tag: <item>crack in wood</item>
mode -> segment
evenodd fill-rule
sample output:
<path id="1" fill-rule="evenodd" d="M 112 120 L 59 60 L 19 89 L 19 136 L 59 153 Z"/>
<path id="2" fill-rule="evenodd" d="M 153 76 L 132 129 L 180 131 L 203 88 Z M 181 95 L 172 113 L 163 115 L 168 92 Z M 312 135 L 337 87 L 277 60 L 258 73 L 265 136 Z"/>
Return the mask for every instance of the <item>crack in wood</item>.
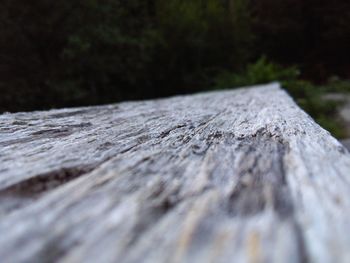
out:
<path id="1" fill-rule="evenodd" d="M 283 166 L 283 160 L 286 150 L 285 145 L 279 141 L 273 135 L 266 133 L 262 129 L 252 136 L 244 138 L 240 138 L 240 142 L 237 151 L 242 153 L 237 167 L 238 181 L 233 190 L 229 199 L 230 200 L 229 209 L 232 214 L 245 216 L 259 213 L 266 209 L 271 209 L 277 213 L 282 218 L 289 217 L 293 212 L 292 199 L 286 182 L 285 173 Z"/>
<path id="2" fill-rule="evenodd" d="M 1 190 L 0 193 L 1 200 L 0 203 L 0 215 L 9 213 L 31 203 L 41 197 L 46 193 L 67 183 L 79 177 L 83 176 L 87 174 L 97 167 L 98 165 L 91 166 L 89 165 L 84 165 L 84 166 L 64 168 L 57 170 L 48 172 L 44 174 L 38 175 Z"/>

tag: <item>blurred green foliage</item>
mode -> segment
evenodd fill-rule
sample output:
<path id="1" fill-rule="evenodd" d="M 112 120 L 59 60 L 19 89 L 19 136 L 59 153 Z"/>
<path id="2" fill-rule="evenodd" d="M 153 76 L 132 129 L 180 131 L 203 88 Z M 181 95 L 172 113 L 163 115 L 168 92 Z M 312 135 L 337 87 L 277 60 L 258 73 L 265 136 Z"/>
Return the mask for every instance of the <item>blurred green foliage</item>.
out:
<path id="1" fill-rule="evenodd" d="M 232 71 L 225 71 L 220 73 L 215 79 L 215 87 L 217 88 L 234 87 L 251 85 L 267 83 L 273 81 L 294 81 L 298 78 L 299 74 L 299 70 L 295 67 L 290 67 L 284 68 L 277 64 L 268 61 L 264 55 L 254 63 L 248 64 L 245 69 L 236 73 Z"/>
<path id="2" fill-rule="evenodd" d="M 347 134 L 343 122 L 337 116 L 337 110 L 342 104 L 338 101 L 327 100 L 324 95 L 328 92 L 350 92 L 350 82 L 338 79 L 334 79 L 322 86 L 313 84 L 309 81 L 299 79 L 300 71 L 295 67 L 282 67 L 279 65 L 268 61 L 265 57 L 261 57 L 257 62 L 247 65 L 246 69 L 241 72 L 236 73 L 227 71 L 218 75 L 215 80 L 215 88 L 221 89 L 266 83 L 270 82 L 279 81 L 282 85 L 282 87 L 288 91 L 299 105 L 302 108 L 308 113 L 322 126 L 329 131 L 335 136 L 339 138 L 344 138 Z"/>
<path id="3" fill-rule="evenodd" d="M 38 0 L 33 4 L 25 0 L 4 0 L 0 13 L 0 57 L 0 92 L 7 95 L 0 98 L 0 111 L 26 110 L 86 104 L 88 105 L 130 99 L 148 98 L 199 91 L 211 85 L 213 75 L 226 68 L 238 69 L 247 62 L 250 55 L 249 49 L 252 45 L 253 35 L 250 29 L 251 22 L 246 0 L 167 0 L 143 0 L 89 0 L 85 1 L 75 0 L 68 1 Z"/>
<path id="4" fill-rule="evenodd" d="M 191 93 L 226 86 L 232 87 L 280 80 L 301 106 L 326 127 L 335 132 L 337 126 L 332 122 L 334 107 L 320 99 L 322 92 L 349 91 L 349 82 L 341 80 L 350 77 L 348 55 L 350 28 L 350 2 L 346 0 L 331 1 L 321 0 L 169 0 L 74 0 L 66 1 L 44 0 L 2 0 L 0 11 L 0 112 L 44 109 L 58 107 L 99 104 L 134 99 L 142 99 L 179 94 Z M 326 82 L 333 74 L 338 76 Z"/>
<path id="5" fill-rule="evenodd" d="M 336 76 L 333 76 L 329 78 L 327 83 L 326 84 L 321 86 L 322 91 L 325 92 L 330 92 L 328 93 L 335 92 L 343 93 L 347 94 L 350 93 L 350 80 L 344 79 L 340 79 L 340 78 Z"/>

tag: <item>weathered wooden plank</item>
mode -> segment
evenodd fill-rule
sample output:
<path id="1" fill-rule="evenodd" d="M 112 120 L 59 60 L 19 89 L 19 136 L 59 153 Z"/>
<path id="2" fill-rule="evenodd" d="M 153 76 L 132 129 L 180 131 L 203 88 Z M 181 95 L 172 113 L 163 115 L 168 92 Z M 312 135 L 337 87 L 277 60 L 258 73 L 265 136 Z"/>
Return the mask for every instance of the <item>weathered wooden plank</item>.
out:
<path id="1" fill-rule="evenodd" d="M 349 151 L 350 149 L 350 139 L 344 139 L 346 140 L 341 140 L 341 142 Z"/>
<path id="2" fill-rule="evenodd" d="M 0 121 L 0 262 L 244 262 L 350 262 L 350 176 L 350 155 L 344 147 L 297 107 L 290 97 L 275 84 L 265 86 L 149 101 L 123 103 L 106 106 L 1 115 Z"/>

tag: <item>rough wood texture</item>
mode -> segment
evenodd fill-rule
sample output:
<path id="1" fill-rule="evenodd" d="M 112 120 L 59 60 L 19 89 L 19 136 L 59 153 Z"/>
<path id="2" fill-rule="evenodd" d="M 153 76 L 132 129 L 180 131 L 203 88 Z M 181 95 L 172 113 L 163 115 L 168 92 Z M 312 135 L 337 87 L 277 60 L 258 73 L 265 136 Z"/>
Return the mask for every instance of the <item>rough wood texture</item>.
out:
<path id="1" fill-rule="evenodd" d="M 114 105 L 27 113 L 0 115 L 0 262 L 7 262 L 227 262 L 350 262 L 350 156 L 347 150 L 301 110 L 276 83 L 264 86 L 230 91 L 207 93 L 160 100 L 124 103 Z"/>

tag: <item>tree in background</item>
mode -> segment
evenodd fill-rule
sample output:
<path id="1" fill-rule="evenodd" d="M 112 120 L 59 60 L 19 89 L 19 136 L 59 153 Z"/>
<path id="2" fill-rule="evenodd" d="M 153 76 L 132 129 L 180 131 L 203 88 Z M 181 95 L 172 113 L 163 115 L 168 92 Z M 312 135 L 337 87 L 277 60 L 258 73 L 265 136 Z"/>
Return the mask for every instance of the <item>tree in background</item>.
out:
<path id="1" fill-rule="evenodd" d="M 251 9 L 254 17 L 253 26 L 253 30 L 257 38 L 257 48 L 256 53 L 260 55 L 263 54 L 276 61 L 285 65 L 298 64 L 300 67 L 304 77 L 319 82 L 325 82 L 330 75 L 335 74 L 345 77 L 350 77 L 349 59 L 350 33 L 350 2 L 346 0 L 329 1 L 325 0 L 286 0 L 282 1 L 276 0 L 251 0 Z"/>
<path id="2" fill-rule="evenodd" d="M 249 22 L 248 12 L 242 0 L 219 1 L 215 0 L 194 0 L 190 1 L 178 0 L 171 0 L 167 1 L 157 1 L 156 5 L 157 23 L 157 28 L 162 40 L 162 45 L 157 49 L 156 64 L 161 67 L 154 67 L 156 70 L 155 74 L 161 72 L 158 86 L 167 86 L 175 84 L 171 93 L 179 92 L 184 93 L 202 90 L 211 86 L 213 76 L 219 72 L 227 68 L 238 69 L 248 61 L 249 55 L 249 49 L 252 43 L 252 35 L 249 26 Z"/>
<path id="3" fill-rule="evenodd" d="M 144 70 L 151 56 L 149 45 L 152 37 L 147 10 L 143 1 L 123 1 L 107 0 L 101 1 L 93 0 L 81 1 L 77 0 L 67 1 L 38 0 L 34 4 L 24 0 L 11 0 L 5 2 L 1 10 L 1 21 L 0 34 L 3 36 L 0 41 L 1 62 L 0 73 L 0 87 L 3 94 L 8 94 L 7 98 L 2 97 L 1 106 L 6 109 L 30 109 L 46 107 L 82 104 L 103 103 L 107 98 L 120 99 L 127 93 L 131 82 L 138 81 L 139 86 L 145 74 Z"/>
<path id="4" fill-rule="evenodd" d="M 241 0 L 222 1 L 218 0 L 171 0 L 167 1 L 153 0 L 144 1 L 136 0 L 92 0 L 82 1 L 76 0 L 66 1 L 40 0 L 30 3 L 24 0 L 6 0 L 0 11 L 1 22 L 0 33 L 2 37 L 0 41 L 0 84 L 1 94 L 7 94 L 0 99 L 1 110 L 25 110 L 74 105 L 103 103 L 128 99 L 145 98 L 192 92 L 208 88 L 211 84 L 213 75 L 225 68 L 239 69 L 247 60 L 251 35 L 245 1 Z"/>
<path id="5" fill-rule="evenodd" d="M 45 108 L 106 103 L 132 99 L 141 99 L 200 91 L 213 87 L 218 76 L 228 73 L 236 74 L 245 69 L 248 63 L 255 63 L 263 54 L 270 60 L 286 67 L 296 64 L 300 67 L 302 77 L 318 82 L 323 82 L 331 76 L 349 77 L 348 53 L 350 29 L 350 2 L 346 0 L 331 1 L 321 0 L 187 0 L 72 0 L 68 1 L 38 0 L 31 2 L 24 0 L 3 0 L 0 12 L 0 111 L 11 111 L 41 109 Z"/>

